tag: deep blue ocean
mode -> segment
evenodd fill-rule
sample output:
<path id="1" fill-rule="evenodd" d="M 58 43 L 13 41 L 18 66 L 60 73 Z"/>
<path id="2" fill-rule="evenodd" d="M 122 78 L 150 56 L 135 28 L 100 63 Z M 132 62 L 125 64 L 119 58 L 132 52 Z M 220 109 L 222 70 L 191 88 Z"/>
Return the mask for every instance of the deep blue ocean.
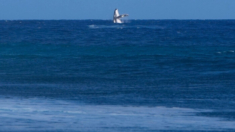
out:
<path id="1" fill-rule="evenodd" d="M 111 20 L 58 20 L 48 21 L 30 20 L 2 21 L 0 23 L 0 132 L 29 132 L 33 131 L 40 132 L 139 132 L 179 132 L 192 131 L 196 132 L 213 131 L 235 131 L 235 20 L 129 20 L 121 24 L 113 24 Z"/>

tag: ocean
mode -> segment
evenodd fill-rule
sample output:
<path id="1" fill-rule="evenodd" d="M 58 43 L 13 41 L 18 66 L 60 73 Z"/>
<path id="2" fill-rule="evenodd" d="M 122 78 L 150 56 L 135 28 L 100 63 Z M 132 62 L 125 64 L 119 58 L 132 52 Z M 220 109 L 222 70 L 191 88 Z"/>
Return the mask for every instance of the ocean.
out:
<path id="1" fill-rule="evenodd" d="M 111 20 L 23 20 L 7 21 L 1 20 L 0 25 L 0 132 L 7 132 L 82 132 L 176 132 L 235 131 L 235 20 L 127 20 L 122 24 L 113 24 Z"/>

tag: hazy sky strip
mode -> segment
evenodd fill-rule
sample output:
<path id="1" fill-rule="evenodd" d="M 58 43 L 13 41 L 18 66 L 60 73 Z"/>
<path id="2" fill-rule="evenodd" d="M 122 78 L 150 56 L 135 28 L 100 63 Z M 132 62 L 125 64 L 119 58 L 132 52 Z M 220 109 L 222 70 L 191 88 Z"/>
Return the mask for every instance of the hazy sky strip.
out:
<path id="1" fill-rule="evenodd" d="M 130 14 L 129 19 L 235 19 L 235 0 L 0 0 L 0 20 L 25 19 L 89 19 L 112 19 L 114 9 L 118 8 L 121 14 L 126 13 Z"/>

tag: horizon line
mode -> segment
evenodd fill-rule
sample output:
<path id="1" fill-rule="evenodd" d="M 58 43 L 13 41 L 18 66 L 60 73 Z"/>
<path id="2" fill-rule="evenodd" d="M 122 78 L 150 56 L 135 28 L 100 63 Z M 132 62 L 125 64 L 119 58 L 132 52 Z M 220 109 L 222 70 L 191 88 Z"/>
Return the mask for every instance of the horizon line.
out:
<path id="1" fill-rule="evenodd" d="M 86 20 L 94 21 L 92 20 L 96 21 L 100 20 L 105 21 L 112 21 L 112 19 L 0 19 L 0 21 L 58 21 L 63 20 L 67 21 L 65 20 L 70 21 L 70 20 L 75 21 L 88 21 Z M 129 20 L 133 21 L 138 20 L 235 20 L 235 18 L 233 19 L 124 19 L 124 21 L 129 21 Z"/>

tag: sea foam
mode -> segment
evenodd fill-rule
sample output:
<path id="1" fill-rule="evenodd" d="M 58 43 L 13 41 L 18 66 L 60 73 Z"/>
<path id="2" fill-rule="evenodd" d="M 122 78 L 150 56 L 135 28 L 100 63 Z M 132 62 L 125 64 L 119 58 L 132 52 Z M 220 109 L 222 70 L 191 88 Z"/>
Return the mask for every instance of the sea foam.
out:
<path id="1" fill-rule="evenodd" d="M 218 130 L 235 129 L 235 122 L 231 121 L 225 121 L 218 118 L 205 117 L 201 116 L 194 115 L 199 112 L 207 112 L 211 110 L 194 109 L 182 108 L 172 107 L 174 108 L 160 107 L 143 107 L 121 106 L 99 105 L 91 105 L 79 104 L 67 101 L 44 99 L 33 98 L 29 99 L 24 99 L 10 98 L 6 99 L 1 97 L 0 101 L 5 103 L 0 103 L 0 116 L 1 120 L 0 125 L 1 126 L 0 131 L 30 131 L 36 129 L 42 131 L 51 131 L 66 130 L 73 131 L 77 130 L 82 131 L 128 131 L 132 130 L 136 131 L 177 130 Z"/>

